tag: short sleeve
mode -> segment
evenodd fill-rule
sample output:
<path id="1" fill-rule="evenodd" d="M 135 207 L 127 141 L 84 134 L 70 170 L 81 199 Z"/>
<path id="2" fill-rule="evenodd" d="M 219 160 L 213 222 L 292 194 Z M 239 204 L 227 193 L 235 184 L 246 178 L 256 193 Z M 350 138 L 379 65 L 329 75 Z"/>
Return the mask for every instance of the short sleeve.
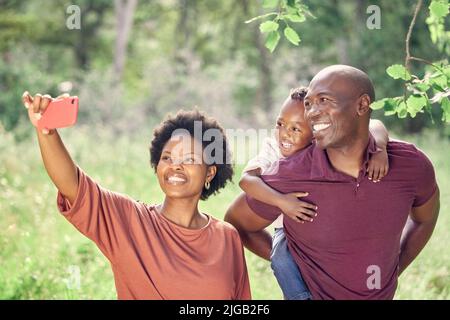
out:
<path id="1" fill-rule="evenodd" d="M 262 147 L 262 148 L 256 157 L 252 158 L 247 164 L 245 168 L 243 169 L 243 173 L 257 169 L 261 169 L 261 173 L 264 174 L 272 165 L 275 162 L 280 158 L 279 150 L 277 150 L 275 140 L 272 138 L 266 138 Z"/>
<path id="2" fill-rule="evenodd" d="M 413 207 L 417 207 L 421 206 L 427 202 L 433 195 L 437 189 L 437 185 L 434 168 L 430 160 L 424 153 L 417 149 L 418 161 L 416 183 L 416 192 Z"/>
<path id="3" fill-rule="evenodd" d="M 78 179 L 78 188 L 76 198 L 71 207 L 68 200 L 58 190 L 57 201 L 57 206 L 62 215 L 84 235 L 96 243 L 99 248 L 107 258 L 111 261 L 121 244 L 125 243 L 128 237 L 128 225 L 129 217 L 135 205 L 135 201 L 124 195 L 110 191 L 102 187 L 85 174 L 79 167 L 77 167 Z"/>

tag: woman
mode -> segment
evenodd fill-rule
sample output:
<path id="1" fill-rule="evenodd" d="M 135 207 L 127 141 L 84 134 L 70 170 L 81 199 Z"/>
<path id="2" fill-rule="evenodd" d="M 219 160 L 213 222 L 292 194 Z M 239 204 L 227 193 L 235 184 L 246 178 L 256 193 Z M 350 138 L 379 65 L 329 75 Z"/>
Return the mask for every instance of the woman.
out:
<path id="1" fill-rule="evenodd" d="M 79 231 L 96 243 L 99 248 L 112 264 L 118 299 L 251 299 L 248 277 L 242 245 L 237 231 L 229 224 L 198 211 L 199 199 L 205 200 L 224 186 L 232 177 L 233 171 L 228 158 L 229 154 L 228 145 L 223 130 L 217 122 L 196 111 L 180 112 L 174 117 L 169 117 L 155 130 L 150 149 L 151 166 L 155 169 L 161 189 L 165 194 L 164 203 L 157 205 L 149 205 L 136 201 L 125 195 L 110 191 L 102 187 L 83 172 L 72 160 L 56 130 L 37 131 L 37 120 L 47 107 L 52 98 L 48 95 L 42 96 L 38 94 L 33 97 L 25 91 L 23 98 L 31 122 L 36 128 L 43 161 L 48 174 L 58 189 L 57 201 L 59 210 Z M 218 140 L 221 150 L 209 156 L 205 151 L 210 142 L 205 142 L 202 135 L 209 130 L 220 135 Z M 201 125 L 201 137 L 194 136 L 199 125 Z"/>

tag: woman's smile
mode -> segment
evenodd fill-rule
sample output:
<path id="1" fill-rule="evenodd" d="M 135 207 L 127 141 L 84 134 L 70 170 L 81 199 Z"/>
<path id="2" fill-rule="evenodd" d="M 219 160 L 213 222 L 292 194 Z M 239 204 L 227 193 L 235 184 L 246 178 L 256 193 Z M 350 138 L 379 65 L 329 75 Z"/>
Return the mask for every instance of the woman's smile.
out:
<path id="1" fill-rule="evenodd" d="M 186 184 L 188 181 L 187 177 L 184 174 L 180 173 L 168 173 L 165 180 L 168 184 L 177 186 Z"/>

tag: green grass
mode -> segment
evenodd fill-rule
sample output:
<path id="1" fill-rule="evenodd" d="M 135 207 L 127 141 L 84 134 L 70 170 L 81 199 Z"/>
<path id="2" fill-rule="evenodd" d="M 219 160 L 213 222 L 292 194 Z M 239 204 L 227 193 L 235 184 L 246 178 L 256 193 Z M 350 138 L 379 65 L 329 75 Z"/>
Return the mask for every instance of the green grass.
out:
<path id="1" fill-rule="evenodd" d="M 35 137 L 16 144 L 11 134 L 0 132 L 0 299 L 116 299 L 112 273 L 108 262 L 94 245 L 58 214 L 56 207 L 56 190 L 47 176 L 43 166 Z M 79 127 L 75 130 L 62 130 L 62 137 L 76 162 L 93 178 L 107 188 L 124 193 L 147 203 L 157 203 L 162 201 L 163 197 L 148 160 L 149 133 L 134 139 L 124 137 L 116 138 L 107 132 L 97 128 L 95 134 Z M 434 235 L 422 253 L 400 279 L 396 299 L 450 299 L 450 255 L 448 250 L 450 221 L 448 215 L 450 203 L 450 166 L 448 160 L 449 141 L 439 141 L 436 135 L 428 134 L 422 137 L 408 137 L 404 139 L 415 143 L 429 155 L 435 166 L 441 191 L 441 213 Z M 246 251 L 253 297 L 257 299 L 281 299 L 282 296 L 268 263 Z M 220 194 L 201 204 L 201 209 L 221 219 L 228 205 L 240 191 L 237 184 L 230 184 Z M 68 289 L 65 282 L 69 277 L 69 266 L 78 266 L 81 274 L 81 285 L 79 289 Z M 236 171 L 236 178 L 240 175 L 241 166 Z"/>

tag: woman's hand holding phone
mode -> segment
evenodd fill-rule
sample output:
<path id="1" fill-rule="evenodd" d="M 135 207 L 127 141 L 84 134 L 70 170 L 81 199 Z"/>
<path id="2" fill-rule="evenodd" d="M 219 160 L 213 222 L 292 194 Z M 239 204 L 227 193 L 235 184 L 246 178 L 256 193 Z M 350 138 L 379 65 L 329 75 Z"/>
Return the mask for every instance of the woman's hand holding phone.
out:
<path id="1" fill-rule="evenodd" d="M 52 134 L 55 128 L 65 127 L 72 125 L 76 122 L 78 107 L 78 97 L 71 97 L 67 94 L 60 95 L 56 98 L 52 98 L 50 95 L 46 94 L 45 95 L 37 94 L 33 97 L 26 90 L 22 97 L 24 105 L 28 110 L 29 119 L 32 124 L 45 135 Z"/>

